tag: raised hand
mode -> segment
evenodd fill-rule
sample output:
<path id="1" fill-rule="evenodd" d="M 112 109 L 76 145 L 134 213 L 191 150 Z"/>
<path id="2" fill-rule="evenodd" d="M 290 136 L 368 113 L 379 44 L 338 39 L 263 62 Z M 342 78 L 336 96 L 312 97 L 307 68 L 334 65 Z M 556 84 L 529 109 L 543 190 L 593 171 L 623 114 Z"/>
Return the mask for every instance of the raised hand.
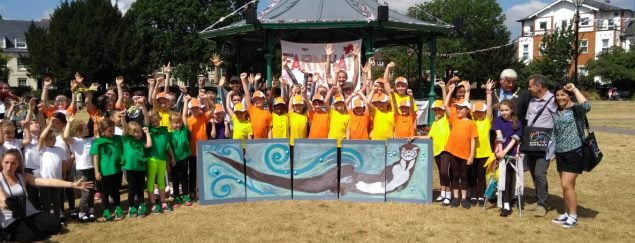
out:
<path id="1" fill-rule="evenodd" d="M 334 53 L 332 44 L 327 44 L 325 48 L 325 49 L 327 56 L 331 56 Z"/>
<path id="2" fill-rule="evenodd" d="M 395 65 L 395 63 L 394 62 L 390 62 L 386 67 L 386 69 L 393 69 Z"/>
<path id="3" fill-rule="evenodd" d="M 148 77 L 147 82 L 149 86 L 154 86 L 156 81 L 154 78 L 149 78 Z"/>
<path id="4" fill-rule="evenodd" d="M 67 122 L 70 123 L 75 120 L 75 115 L 71 114 L 68 116 L 67 117 Z"/>
<path id="5" fill-rule="evenodd" d="M 22 128 L 30 126 L 31 121 L 27 120 L 23 120 L 21 122 L 20 120 L 21 127 L 24 127 Z M 72 121 L 67 121 L 70 122 Z"/>
<path id="6" fill-rule="evenodd" d="M 248 80 L 250 84 L 254 84 L 255 82 L 255 75 L 252 73 L 251 72 L 248 76 L 247 80 Z"/>
<path id="7" fill-rule="evenodd" d="M 43 86 L 45 89 L 50 88 L 50 87 L 52 84 L 52 79 L 49 77 L 44 77 Z"/>
<path id="8" fill-rule="evenodd" d="M 255 81 L 257 82 L 261 80 L 262 78 L 262 74 L 260 73 L 256 73 L 254 79 L 255 77 Z"/>
<path id="9" fill-rule="evenodd" d="M 190 95 L 185 95 L 184 94 L 183 99 L 184 104 L 186 104 L 192 99 Z"/>
<path id="10" fill-rule="evenodd" d="M 99 84 L 97 83 L 91 83 L 90 87 L 89 85 L 89 90 L 97 90 L 99 88 Z"/>
<path id="11" fill-rule="evenodd" d="M 240 77 L 241 81 L 246 81 L 248 76 L 248 74 L 244 72 L 240 74 Z"/>
<path id="12" fill-rule="evenodd" d="M 75 80 L 74 80 L 77 84 L 81 84 L 83 81 L 83 76 L 78 72 L 76 72 L 74 76 L 75 78 Z"/>
<path id="13" fill-rule="evenodd" d="M 487 91 L 491 91 L 492 90 L 494 85 L 494 81 L 492 79 L 488 79 L 488 81 L 486 83 L 486 89 Z"/>
<path id="14" fill-rule="evenodd" d="M 446 87 L 446 83 L 443 81 L 439 81 L 438 84 L 439 87 L 443 89 L 444 88 Z"/>
<path id="15" fill-rule="evenodd" d="M 86 182 L 84 177 L 82 177 L 77 181 L 73 182 L 72 187 L 76 189 L 84 190 L 88 191 L 90 189 L 94 187 L 93 182 Z"/>
<path id="16" fill-rule="evenodd" d="M 360 49 L 358 44 L 354 44 L 353 47 L 353 51 L 352 49 L 353 56 L 357 58 L 358 56 L 359 58 L 360 53 Z"/>
<path id="17" fill-rule="evenodd" d="M 183 85 L 179 85 L 178 88 L 179 86 L 179 91 L 184 94 L 187 94 L 188 92 L 187 87 Z"/>
<path id="18" fill-rule="evenodd" d="M 336 75 L 337 75 L 337 74 L 341 69 L 340 65 L 338 63 L 334 63 L 333 66 L 333 70 Z"/>
<path id="19" fill-rule="evenodd" d="M 454 91 L 456 87 L 456 83 L 453 83 L 448 86 L 448 90 L 450 93 Z"/>
<path id="20" fill-rule="evenodd" d="M 168 62 L 168 64 L 163 66 L 163 71 L 166 73 L 170 73 L 172 71 L 171 62 Z"/>
<path id="21" fill-rule="evenodd" d="M 219 85 L 221 87 L 223 87 L 226 82 L 226 78 L 225 76 L 221 76 L 219 82 L 218 86 Z"/>
<path id="22" fill-rule="evenodd" d="M 573 83 L 569 83 L 565 85 L 564 88 L 566 91 L 573 92 L 576 88 L 576 87 Z"/>
<path id="23" fill-rule="evenodd" d="M 205 78 L 204 77 L 200 77 L 197 79 L 197 83 L 199 86 L 203 86 L 205 82 Z"/>
<path id="24" fill-rule="evenodd" d="M 116 80 L 116 85 L 118 86 L 123 85 L 124 81 L 124 77 L 122 76 L 117 76 L 115 82 Z"/>
<path id="25" fill-rule="evenodd" d="M 283 68 L 287 67 L 287 62 L 288 64 L 287 58 L 283 55 L 282 54 L 281 63 L 281 64 Z"/>
<path id="26" fill-rule="evenodd" d="M 219 67 L 223 62 L 218 54 L 214 53 L 211 58 L 212 63 L 215 67 Z"/>
<path id="27" fill-rule="evenodd" d="M 148 127 L 143 127 L 142 129 L 145 134 L 147 135 L 149 132 L 149 131 Z"/>
<path id="28" fill-rule="evenodd" d="M 407 92 L 406 92 L 408 96 L 413 96 L 413 92 L 412 89 L 407 89 Z"/>

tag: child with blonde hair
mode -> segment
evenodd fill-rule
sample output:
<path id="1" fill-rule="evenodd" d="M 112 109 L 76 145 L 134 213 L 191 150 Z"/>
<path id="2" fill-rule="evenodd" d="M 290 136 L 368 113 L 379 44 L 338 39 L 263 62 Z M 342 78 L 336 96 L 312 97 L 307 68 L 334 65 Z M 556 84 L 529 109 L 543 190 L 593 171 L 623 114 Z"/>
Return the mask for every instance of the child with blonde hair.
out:
<path id="1" fill-rule="evenodd" d="M 69 146 L 70 151 L 74 154 L 75 162 L 74 162 L 77 175 L 79 178 L 83 178 L 87 181 L 92 182 L 95 180 L 94 166 L 90 152 L 94 137 L 88 137 L 89 131 L 87 124 L 83 121 L 77 120 L 74 115 L 69 115 L 67 121 L 68 121 L 64 129 L 63 138 Z M 80 210 L 78 217 L 81 222 L 86 222 L 95 220 L 94 209 L 94 198 L 95 191 L 93 188 L 81 191 Z"/>

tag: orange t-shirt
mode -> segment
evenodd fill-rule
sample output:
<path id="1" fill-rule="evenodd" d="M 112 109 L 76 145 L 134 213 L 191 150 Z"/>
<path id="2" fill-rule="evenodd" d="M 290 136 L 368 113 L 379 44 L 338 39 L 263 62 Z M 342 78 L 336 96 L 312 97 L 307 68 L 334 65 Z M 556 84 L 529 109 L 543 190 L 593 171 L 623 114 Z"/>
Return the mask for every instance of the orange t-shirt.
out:
<path id="1" fill-rule="evenodd" d="M 329 130 L 330 123 L 330 116 L 328 112 L 310 112 L 309 115 L 310 125 L 310 129 L 308 139 L 314 139 L 327 138 Z"/>
<path id="2" fill-rule="evenodd" d="M 414 112 L 410 112 L 410 115 L 404 115 L 397 113 L 395 113 L 395 119 L 394 138 L 407 138 L 411 137 L 415 135 L 415 130 L 414 122 L 416 118 L 415 114 L 412 113 Z"/>
<path id="3" fill-rule="evenodd" d="M 69 115 L 74 115 L 77 111 L 70 106 L 66 107 L 68 108 L 64 110 L 58 110 L 53 106 L 48 106 L 47 108 L 43 110 L 43 112 L 46 117 L 47 118 L 51 117 L 55 112 L 60 112 L 68 116 Z"/>
<path id="4" fill-rule="evenodd" d="M 473 120 L 460 120 L 455 117 L 451 117 L 449 121 L 451 129 L 450 134 L 448 140 L 446 144 L 445 151 L 459 158 L 467 160 L 470 156 L 470 139 L 478 137 L 477 127 Z"/>
<path id="5" fill-rule="evenodd" d="M 207 123 L 209 119 L 213 116 L 212 112 L 208 112 L 198 116 L 192 116 L 188 117 L 187 122 L 187 127 L 190 132 L 189 142 L 192 156 L 197 156 L 197 141 L 203 141 L 208 140 L 207 131 Z"/>
<path id="6" fill-rule="evenodd" d="M 371 124 L 370 115 L 368 112 L 364 112 L 364 114 L 360 116 L 355 115 L 353 111 L 349 111 L 350 115 L 349 125 L 349 129 L 350 139 L 363 140 L 369 140 L 369 129 Z"/>
<path id="7" fill-rule="evenodd" d="M 251 123 L 253 132 L 253 139 L 261 139 L 268 138 L 268 132 L 271 126 L 272 122 L 272 115 L 268 110 L 259 108 L 254 105 L 249 107 L 248 111 L 250 118 Z"/>

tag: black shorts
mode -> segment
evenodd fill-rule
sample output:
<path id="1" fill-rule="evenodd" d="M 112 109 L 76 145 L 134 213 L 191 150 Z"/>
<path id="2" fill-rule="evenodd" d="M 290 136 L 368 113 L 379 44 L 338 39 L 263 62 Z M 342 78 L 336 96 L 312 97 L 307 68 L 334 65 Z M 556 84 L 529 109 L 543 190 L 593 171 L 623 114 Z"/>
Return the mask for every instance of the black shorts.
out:
<path id="1" fill-rule="evenodd" d="M 557 167 L 558 172 L 568 172 L 573 173 L 582 174 L 584 167 L 582 155 L 582 147 L 567 152 L 561 153 L 556 153 L 556 157 Z"/>

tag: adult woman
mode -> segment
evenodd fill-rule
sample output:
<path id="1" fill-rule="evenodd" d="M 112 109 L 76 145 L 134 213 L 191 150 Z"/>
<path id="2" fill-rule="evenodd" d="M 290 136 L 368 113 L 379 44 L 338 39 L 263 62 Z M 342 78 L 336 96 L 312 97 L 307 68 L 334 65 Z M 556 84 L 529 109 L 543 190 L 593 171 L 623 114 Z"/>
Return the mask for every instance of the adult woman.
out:
<path id="1" fill-rule="evenodd" d="M 22 173 L 22 157 L 18 149 L 10 149 L 3 155 L 1 165 L 2 171 L 0 175 L 0 185 L 2 189 L 0 192 L 0 223 L 3 229 L 3 233 L 12 241 L 33 241 L 42 240 L 60 231 L 61 225 L 59 218 L 47 212 L 41 212 L 36 210 L 28 199 L 24 189 L 26 185 L 31 185 L 45 187 L 61 187 L 81 189 L 87 189 L 92 188 L 92 182 L 84 182 L 81 180 L 74 182 L 70 182 L 54 179 L 45 179 L 37 178 L 32 175 Z"/>
<path id="2" fill-rule="evenodd" d="M 558 110 L 554 115 L 554 124 L 555 148 L 557 167 L 560 176 L 563 193 L 565 212 L 552 221 L 566 228 L 574 227 L 577 223 L 577 196 L 575 190 L 575 182 L 578 175 L 583 172 L 581 133 L 584 128 L 584 124 L 581 120 L 584 116 L 591 108 L 590 104 L 583 95 L 573 84 L 570 83 L 563 86 L 561 85 L 556 88 L 556 102 L 558 106 Z"/>

